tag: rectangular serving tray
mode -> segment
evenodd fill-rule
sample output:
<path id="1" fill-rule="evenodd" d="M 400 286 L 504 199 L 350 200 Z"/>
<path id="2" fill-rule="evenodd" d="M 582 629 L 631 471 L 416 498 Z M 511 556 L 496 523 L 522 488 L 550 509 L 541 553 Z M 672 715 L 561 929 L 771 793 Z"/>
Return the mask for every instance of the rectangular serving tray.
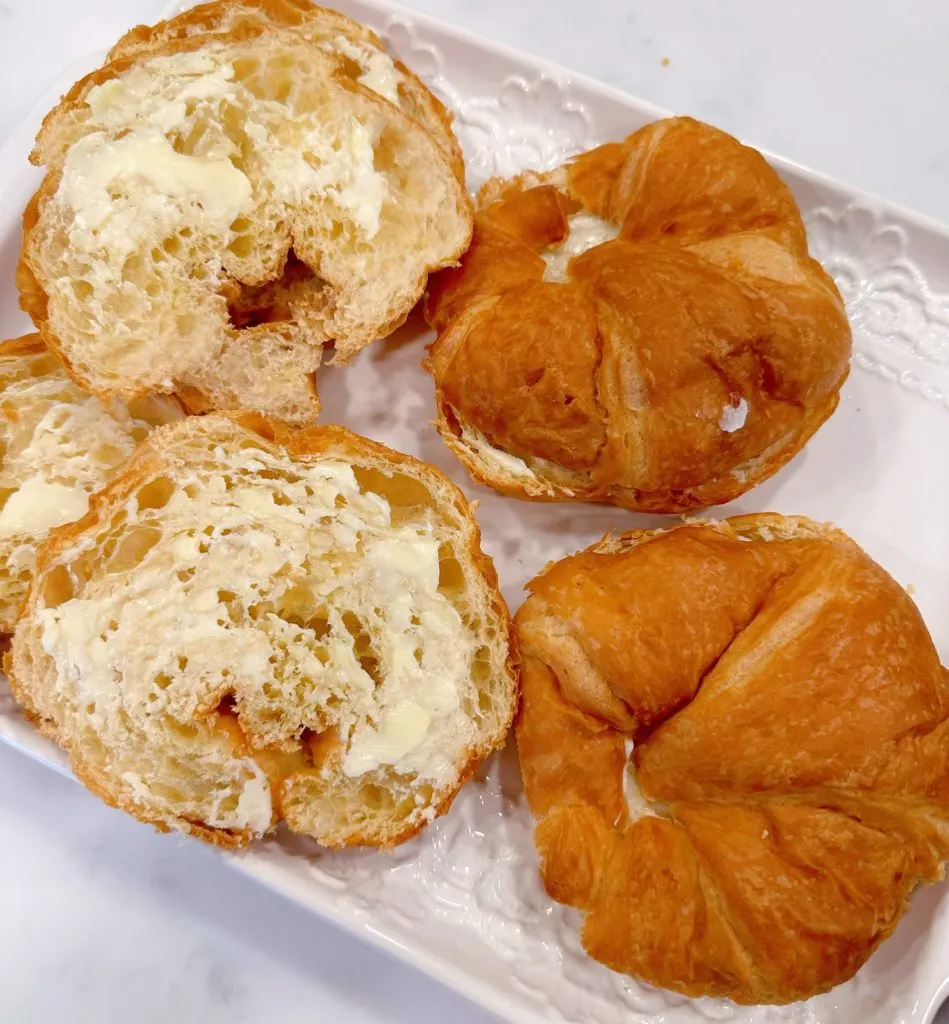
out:
<path id="1" fill-rule="evenodd" d="M 447 984 L 516 1024 L 692 1024 L 709 1020 L 751 1024 L 928 1024 L 949 990 L 949 885 L 919 890 L 896 933 L 855 978 L 827 995 L 787 1007 L 737 1007 L 722 1000 L 690 1000 L 638 984 L 591 961 L 581 952 L 577 913 L 552 903 L 539 884 L 530 817 L 523 800 L 515 755 L 509 747 L 463 790 L 449 814 L 391 854 L 363 851 L 328 852 L 286 833 L 227 858 L 238 870 Z M 946 663 L 949 651 L 949 228 L 776 157 L 769 157 L 793 189 L 807 221 L 813 253 L 833 273 L 846 299 L 855 334 L 854 368 L 837 412 L 789 467 L 720 513 L 774 510 L 832 521 L 848 532 L 914 594 Z M 472 189 L 491 175 L 552 166 L 599 142 L 615 139 L 668 112 L 578 75 L 379 0 L 337 0 L 335 6 L 378 31 L 402 60 L 430 84 L 454 112 Z M 472 484 L 429 425 L 434 413 L 431 381 L 420 369 L 427 329 L 415 317 L 391 339 L 371 347 L 346 369 L 320 371 L 325 422 L 337 422 L 439 466 L 478 502 L 485 547 L 494 558 L 512 611 L 521 603 L 523 583 L 546 563 L 591 542 L 607 531 L 656 521 L 615 509 L 576 505 L 535 505 L 504 499 Z M 26 161 L 40 119 L 74 80 L 102 60 L 98 53 L 70 67 L 0 152 L 0 327 L 7 338 L 30 329 L 17 304 L 13 276 L 19 248 L 21 212 L 41 177 Z M 0 739 L 63 773 L 69 773 L 61 753 L 24 723 L 0 676 Z M 175 4 L 163 13 L 168 17 L 189 4 Z"/>

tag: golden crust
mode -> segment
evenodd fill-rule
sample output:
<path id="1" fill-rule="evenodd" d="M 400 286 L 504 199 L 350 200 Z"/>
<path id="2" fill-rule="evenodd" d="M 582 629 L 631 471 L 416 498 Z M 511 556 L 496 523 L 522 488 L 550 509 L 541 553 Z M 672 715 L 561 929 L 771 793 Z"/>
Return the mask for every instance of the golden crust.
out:
<path id="1" fill-rule="evenodd" d="M 440 501 L 448 502 L 465 521 L 467 545 L 465 557 L 477 576 L 477 586 L 488 599 L 489 616 L 500 638 L 508 640 L 508 653 L 496 680 L 499 705 L 505 709 L 490 734 L 483 730 L 479 743 L 469 748 L 455 785 L 433 806 L 434 816 L 445 814 L 463 785 L 471 778 L 481 762 L 505 744 L 517 704 L 519 666 L 516 641 L 509 611 L 497 587 L 497 574 L 492 559 L 481 550 L 479 526 L 462 491 L 433 467 L 339 426 L 316 426 L 300 431 L 253 412 L 218 413 L 212 418 L 230 420 L 296 458 L 327 455 L 384 465 L 390 470 L 401 469 L 423 482 Z M 245 847 L 255 836 L 248 830 L 222 829 L 197 820 L 152 814 L 146 806 L 126 794 L 106 772 L 98 771 L 85 756 L 82 745 L 73 743 L 67 730 L 39 712 L 30 690 L 39 680 L 31 644 L 14 640 L 14 649 L 6 654 L 3 662 L 14 698 L 20 703 L 28 720 L 69 754 L 71 770 L 84 784 L 106 802 L 163 831 L 177 830 L 225 848 Z M 157 474 L 167 471 L 163 449 L 166 433 L 160 428 L 141 444 L 133 457 L 104 489 L 91 497 L 89 512 L 81 519 L 53 530 L 38 550 L 34 583 L 20 622 L 28 620 L 44 578 L 65 551 L 107 519 Z M 362 845 L 389 848 L 410 838 L 424 828 L 425 819 L 412 818 L 400 828 L 381 833 L 368 815 L 362 832 L 350 830 L 344 838 L 322 837 L 321 844 L 331 847 Z M 278 823 L 281 799 L 300 764 L 277 753 L 271 760 L 267 750 L 257 750 L 253 753 L 270 778 L 275 809 L 272 827 Z M 245 737 L 235 722 L 211 718 L 211 728 L 222 728 L 239 748 L 248 750 Z M 194 417 L 175 429 L 201 433 L 206 417 Z"/>
<path id="2" fill-rule="evenodd" d="M 614 969 L 689 995 L 725 996 L 740 1003 L 786 1003 L 822 992 L 850 978 L 895 928 L 915 886 L 941 878 L 949 851 L 949 672 L 943 668 L 919 613 L 904 590 L 841 531 L 805 519 L 763 514 L 614 536 L 550 566 L 529 584 L 531 595 L 515 618 L 522 654 L 522 702 L 516 725 L 518 749 L 546 887 L 552 896 L 584 911 L 583 942 L 588 953 Z"/>
<path id="3" fill-rule="evenodd" d="M 473 240 L 459 267 L 442 271 L 430 281 L 425 315 L 438 334 L 425 365 L 435 378 L 439 433 L 477 479 L 514 498 L 608 502 L 641 511 L 676 512 L 730 501 L 774 473 L 795 455 L 833 411 L 849 369 L 851 335 L 841 297 L 823 268 L 808 256 L 803 225 L 791 192 L 760 154 L 717 130 L 684 117 L 649 124 L 622 142 L 600 146 L 547 176 L 529 172 L 512 181 L 491 181 L 481 190 Z M 570 239 L 576 214 L 593 215 L 618 236 L 572 255 L 562 277 L 545 263 Z"/>

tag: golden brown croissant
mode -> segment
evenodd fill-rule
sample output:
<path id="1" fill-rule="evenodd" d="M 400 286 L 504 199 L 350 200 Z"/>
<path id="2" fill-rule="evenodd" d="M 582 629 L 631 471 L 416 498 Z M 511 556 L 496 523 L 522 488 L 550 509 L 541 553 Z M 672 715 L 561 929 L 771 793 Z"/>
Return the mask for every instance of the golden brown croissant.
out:
<path id="1" fill-rule="evenodd" d="M 584 911 L 583 944 L 590 955 L 615 969 L 688 995 L 713 994 L 742 1002 L 788 1002 L 814 995 L 850 978 L 895 927 L 916 884 L 941 878 L 949 849 L 949 680 L 918 611 L 905 591 L 843 533 L 802 519 L 763 514 L 611 537 L 550 567 L 530 584 L 531 595 L 516 617 L 524 667 L 517 739 L 527 797 L 538 823 L 536 836 L 546 888 L 554 898 Z"/>
<path id="2" fill-rule="evenodd" d="M 795 454 L 834 409 L 849 366 L 851 335 L 841 298 L 828 274 L 808 255 L 804 228 L 792 194 L 760 154 L 722 132 L 684 117 L 648 124 L 622 142 L 600 146 L 549 175 L 526 174 L 510 182 L 490 181 L 481 194 L 473 241 L 459 268 L 442 272 L 431 283 L 425 315 L 439 333 L 426 365 L 436 380 L 440 433 L 475 478 L 517 498 L 606 501 L 634 509 L 670 512 L 729 501 L 772 474 Z"/>

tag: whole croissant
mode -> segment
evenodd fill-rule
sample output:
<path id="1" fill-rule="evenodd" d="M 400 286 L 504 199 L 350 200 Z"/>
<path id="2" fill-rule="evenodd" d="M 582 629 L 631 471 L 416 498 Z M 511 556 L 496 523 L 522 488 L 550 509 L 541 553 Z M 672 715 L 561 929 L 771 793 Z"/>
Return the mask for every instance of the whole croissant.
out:
<path id="1" fill-rule="evenodd" d="M 517 498 L 605 501 L 640 510 L 671 512 L 732 500 L 789 461 L 834 409 L 849 366 L 851 333 L 839 293 L 822 267 L 808 256 L 803 224 L 791 192 L 760 154 L 720 131 L 685 117 L 648 124 L 623 142 L 598 147 L 549 175 L 526 174 L 510 182 L 491 182 L 482 190 L 473 241 L 459 268 L 444 271 L 431 282 L 426 317 L 439 333 L 426 365 L 436 380 L 440 433 L 475 478 Z"/>
<path id="2" fill-rule="evenodd" d="M 906 592 L 843 533 L 805 520 L 763 514 L 614 537 L 553 565 L 530 584 L 531 595 L 516 617 L 523 662 L 523 701 L 517 725 L 518 750 L 546 887 L 554 898 L 584 911 L 583 944 L 590 955 L 617 970 L 690 996 L 723 995 L 741 1003 L 785 1003 L 824 991 L 850 978 L 895 928 L 915 885 L 941 878 L 949 851 L 949 672 L 942 667 L 921 616 Z"/>

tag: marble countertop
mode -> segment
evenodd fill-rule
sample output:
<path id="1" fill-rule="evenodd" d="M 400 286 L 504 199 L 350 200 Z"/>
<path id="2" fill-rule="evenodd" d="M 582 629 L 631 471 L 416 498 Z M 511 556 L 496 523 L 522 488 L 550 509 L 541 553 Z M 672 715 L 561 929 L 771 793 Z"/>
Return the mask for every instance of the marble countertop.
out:
<path id="1" fill-rule="evenodd" d="M 159 835 L 102 805 L 82 788 L 0 747 L 0 1019 L 16 1024 L 57 1021 L 66 1024 L 263 1022 L 287 1018 L 360 1024 L 485 1024 L 494 1019 L 427 978 L 246 881 L 197 844 Z M 413 8 L 538 54 L 680 112 L 706 118 L 756 144 L 949 222 L 949 137 L 943 129 L 949 109 L 949 6 L 942 0 L 916 0 L 910 7 L 881 0 L 804 0 L 781 6 L 745 0 L 700 5 L 691 0 L 478 0 L 403 0 Z M 153 19 L 162 4 L 153 0 L 9 0 L 0 3 L 0 142 L 18 124 L 32 104 L 63 68 L 78 57 L 109 45 L 132 22 Z M 949 1024 L 949 1008 L 939 1015 L 940 1024 Z"/>

